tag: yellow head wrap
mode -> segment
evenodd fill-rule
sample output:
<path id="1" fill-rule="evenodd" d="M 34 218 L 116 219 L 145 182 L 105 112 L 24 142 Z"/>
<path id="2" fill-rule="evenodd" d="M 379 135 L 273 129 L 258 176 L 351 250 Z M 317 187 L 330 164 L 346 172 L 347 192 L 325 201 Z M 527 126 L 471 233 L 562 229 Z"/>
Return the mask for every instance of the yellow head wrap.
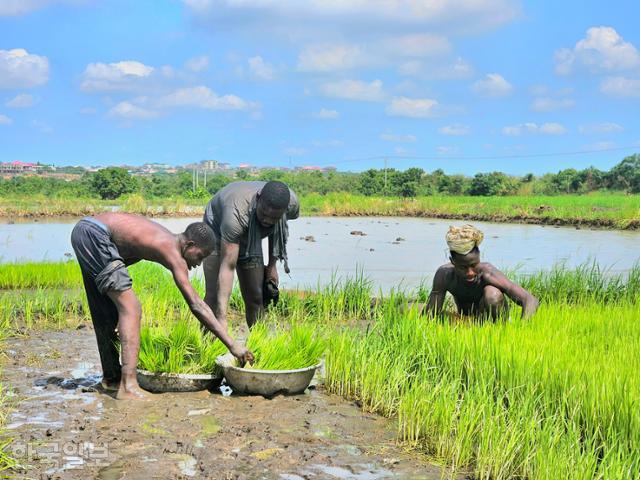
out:
<path id="1" fill-rule="evenodd" d="M 463 255 L 467 254 L 481 243 L 484 236 L 482 232 L 473 226 L 468 224 L 458 228 L 451 225 L 446 235 L 446 241 L 450 250 L 456 253 Z"/>

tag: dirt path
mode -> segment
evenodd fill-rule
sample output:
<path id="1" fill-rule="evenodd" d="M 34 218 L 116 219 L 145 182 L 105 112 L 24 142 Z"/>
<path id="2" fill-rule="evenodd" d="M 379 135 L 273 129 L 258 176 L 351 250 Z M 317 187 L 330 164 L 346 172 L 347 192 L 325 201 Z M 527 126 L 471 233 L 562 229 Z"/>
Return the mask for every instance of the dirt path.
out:
<path id="1" fill-rule="evenodd" d="M 354 404 L 316 389 L 303 395 L 266 400 L 261 397 L 224 396 L 210 393 L 155 395 L 153 403 L 121 403 L 91 387 L 99 378 L 99 365 L 93 332 L 88 327 L 77 331 L 36 333 L 29 337 L 7 340 L 5 347 L 4 381 L 14 389 L 20 400 L 8 421 L 9 432 L 14 436 L 13 452 L 27 468 L 16 476 L 28 478 L 118 479 L 185 478 L 248 479 L 341 479 L 356 480 L 440 478 L 441 470 L 424 462 L 419 455 L 407 454 L 394 445 L 394 429 L 392 422 L 377 416 L 362 413 Z"/>

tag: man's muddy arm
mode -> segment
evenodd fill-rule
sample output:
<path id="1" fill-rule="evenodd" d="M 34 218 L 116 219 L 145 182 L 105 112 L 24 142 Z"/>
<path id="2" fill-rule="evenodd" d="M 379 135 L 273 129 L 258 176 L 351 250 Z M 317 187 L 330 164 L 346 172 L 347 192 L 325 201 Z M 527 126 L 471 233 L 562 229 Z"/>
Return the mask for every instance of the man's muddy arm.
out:
<path id="1" fill-rule="evenodd" d="M 217 300 L 218 310 L 216 313 L 225 324 L 226 322 L 229 299 L 231 295 L 233 284 L 234 273 L 238 259 L 239 253 L 239 244 L 235 243 L 229 243 L 222 241 L 220 256 L 220 264 L 218 278 L 218 285 Z"/>
<path id="2" fill-rule="evenodd" d="M 215 316 L 213 312 L 195 290 L 189 280 L 187 266 L 185 262 L 184 265 L 176 265 L 171 268 L 175 283 L 181 292 L 191 311 L 201 323 L 217 337 L 218 337 L 231 353 L 242 361 L 250 361 L 251 353 L 244 347 L 234 341 Z"/>
<path id="3" fill-rule="evenodd" d="M 493 267 L 490 272 L 487 272 L 484 276 L 486 282 L 491 285 L 499 289 L 513 301 L 522 307 L 521 319 L 528 319 L 536 313 L 539 305 L 539 300 L 526 290 L 506 277 L 503 273 Z"/>
<path id="4" fill-rule="evenodd" d="M 437 316 L 442 312 L 442 308 L 445 301 L 447 289 L 447 272 L 441 268 L 435 274 L 430 294 L 424 313 L 431 316 Z"/>

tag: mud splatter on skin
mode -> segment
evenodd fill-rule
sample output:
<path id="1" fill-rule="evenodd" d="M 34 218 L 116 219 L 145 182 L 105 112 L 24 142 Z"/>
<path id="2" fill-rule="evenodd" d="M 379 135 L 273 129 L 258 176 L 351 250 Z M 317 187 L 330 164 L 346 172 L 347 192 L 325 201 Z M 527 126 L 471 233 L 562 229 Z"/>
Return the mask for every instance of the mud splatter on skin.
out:
<path id="1" fill-rule="evenodd" d="M 151 403 L 119 402 L 92 386 L 99 378 L 99 363 L 93 333 L 90 329 L 62 332 L 38 332 L 28 337 L 8 340 L 4 348 L 15 352 L 5 363 L 3 380 L 14 388 L 20 400 L 9 419 L 14 446 L 29 445 L 32 451 L 51 451 L 51 445 L 58 445 L 63 454 L 57 456 L 58 464 L 51 463 L 45 456 L 31 455 L 30 459 L 22 457 L 22 464 L 29 464 L 22 473 L 34 478 L 98 479 L 201 478 L 206 476 L 223 479 L 273 478 L 418 479 L 440 478 L 441 468 L 424 463 L 424 456 L 408 454 L 395 446 L 394 422 L 362 412 L 355 405 L 336 396 L 325 395 L 320 387 L 303 395 L 266 400 L 261 397 L 226 397 L 208 392 L 154 395 Z M 24 361 L 35 356 L 47 359 L 43 362 Z M 102 457 L 101 447 L 107 447 L 107 454 Z M 62 355 L 46 355 L 53 350 Z"/>

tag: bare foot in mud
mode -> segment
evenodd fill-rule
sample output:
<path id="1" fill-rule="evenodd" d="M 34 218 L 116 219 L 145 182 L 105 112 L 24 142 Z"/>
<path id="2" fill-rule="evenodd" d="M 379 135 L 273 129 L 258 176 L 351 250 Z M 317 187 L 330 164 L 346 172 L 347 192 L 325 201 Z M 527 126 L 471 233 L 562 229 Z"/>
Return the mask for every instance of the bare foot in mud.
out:
<path id="1" fill-rule="evenodd" d="M 103 390 L 111 392 L 118 391 L 119 389 L 120 382 L 111 380 L 103 379 L 100 384 L 100 385 Z"/>
<path id="2" fill-rule="evenodd" d="M 121 382 L 116 394 L 115 398 L 119 400 L 134 400 L 149 401 L 151 400 L 151 396 L 137 385 L 133 386 L 126 386 Z"/>

